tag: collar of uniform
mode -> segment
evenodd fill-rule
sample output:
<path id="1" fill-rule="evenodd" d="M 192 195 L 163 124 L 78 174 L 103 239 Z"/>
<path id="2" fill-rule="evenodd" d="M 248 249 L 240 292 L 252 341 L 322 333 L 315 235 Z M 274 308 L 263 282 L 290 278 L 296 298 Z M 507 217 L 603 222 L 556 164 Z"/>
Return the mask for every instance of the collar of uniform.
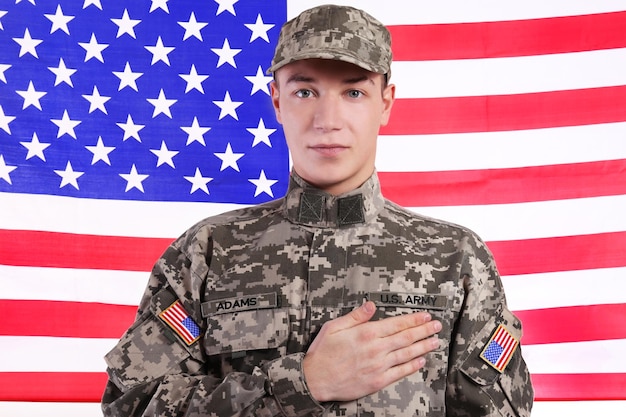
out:
<path id="1" fill-rule="evenodd" d="M 286 217 L 291 221 L 295 223 L 325 228 L 344 227 L 356 224 L 366 223 L 375 218 L 384 205 L 384 199 L 380 190 L 380 184 L 376 172 L 360 187 L 347 193 L 337 196 L 325 192 L 314 187 L 293 172 L 290 178 L 289 188 L 286 195 L 283 211 Z"/>

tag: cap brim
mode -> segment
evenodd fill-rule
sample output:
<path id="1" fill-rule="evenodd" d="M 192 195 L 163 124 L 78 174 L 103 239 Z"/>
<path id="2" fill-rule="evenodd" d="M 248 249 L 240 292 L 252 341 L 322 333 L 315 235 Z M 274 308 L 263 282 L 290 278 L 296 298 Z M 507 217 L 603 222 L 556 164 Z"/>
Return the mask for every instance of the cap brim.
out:
<path id="1" fill-rule="evenodd" d="M 336 60 L 350 63 L 367 70 L 376 73 L 384 74 L 389 71 L 376 64 L 365 62 L 357 57 L 356 55 L 344 49 L 334 49 L 326 47 L 322 49 L 312 49 L 300 52 L 292 55 L 288 58 L 274 64 L 267 70 L 267 74 L 271 74 L 286 65 L 298 61 L 308 59 L 321 59 Z"/>

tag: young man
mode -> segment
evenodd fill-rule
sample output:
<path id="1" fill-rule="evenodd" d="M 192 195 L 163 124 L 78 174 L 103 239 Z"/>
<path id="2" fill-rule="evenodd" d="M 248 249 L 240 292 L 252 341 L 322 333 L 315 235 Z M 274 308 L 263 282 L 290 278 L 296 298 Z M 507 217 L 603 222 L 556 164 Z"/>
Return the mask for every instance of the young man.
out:
<path id="1" fill-rule="evenodd" d="M 350 7 L 323 6 L 306 11 L 283 26 L 270 71 L 275 75 L 271 94 L 278 121 L 282 124 L 294 163 L 288 193 L 280 200 L 206 219 L 189 230 L 167 250 L 154 267 L 135 322 L 107 357 L 109 380 L 103 399 L 104 415 L 132 416 L 529 416 L 534 394 L 519 345 L 522 325 L 507 308 L 501 283 L 491 253 L 478 237 L 463 227 L 418 216 L 382 198 L 374 164 L 378 129 L 388 122 L 396 87 L 388 83 L 391 59 L 390 34 L 382 24 L 364 12 Z"/>

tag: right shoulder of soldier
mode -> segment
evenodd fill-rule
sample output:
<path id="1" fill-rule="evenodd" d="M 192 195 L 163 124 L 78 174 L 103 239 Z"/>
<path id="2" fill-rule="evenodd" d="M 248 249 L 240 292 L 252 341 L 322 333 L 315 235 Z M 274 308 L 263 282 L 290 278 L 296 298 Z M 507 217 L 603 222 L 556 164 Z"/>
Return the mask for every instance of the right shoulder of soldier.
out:
<path id="1" fill-rule="evenodd" d="M 281 210 L 282 198 L 265 203 L 232 210 L 205 218 L 197 222 L 183 233 L 172 245 L 178 249 L 191 246 L 199 241 L 205 241 L 211 238 L 215 230 L 236 227 L 243 223 L 253 223 Z"/>

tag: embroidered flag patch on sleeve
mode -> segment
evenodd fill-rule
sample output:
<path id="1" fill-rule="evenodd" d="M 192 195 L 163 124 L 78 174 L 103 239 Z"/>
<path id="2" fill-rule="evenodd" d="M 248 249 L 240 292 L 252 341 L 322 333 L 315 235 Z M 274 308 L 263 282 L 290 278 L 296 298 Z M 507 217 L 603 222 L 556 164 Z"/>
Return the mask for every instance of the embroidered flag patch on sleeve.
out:
<path id="1" fill-rule="evenodd" d="M 502 373 L 508 364 L 520 342 L 508 331 L 504 325 L 500 324 L 487 343 L 480 356 L 486 362 L 497 370 Z"/>
<path id="2" fill-rule="evenodd" d="M 200 338 L 200 329 L 194 320 L 190 317 L 181 304 L 179 300 L 178 300 L 162 312 L 159 316 L 174 332 L 180 336 L 187 345 L 191 345 Z"/>

